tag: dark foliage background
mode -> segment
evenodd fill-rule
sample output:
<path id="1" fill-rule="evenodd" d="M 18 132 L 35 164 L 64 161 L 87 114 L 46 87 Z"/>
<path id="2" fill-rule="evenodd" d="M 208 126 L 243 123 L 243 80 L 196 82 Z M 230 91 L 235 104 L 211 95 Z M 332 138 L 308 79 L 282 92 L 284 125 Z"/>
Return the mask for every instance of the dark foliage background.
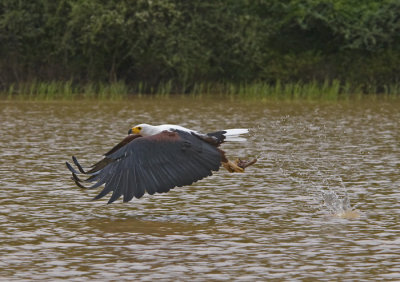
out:
<path id="1" fill-rule="evenodd" d="M 77 85 L 92 82 L 111 83 L 121 80 L 128 85 L 144 83 L 149 89 L 170 80 L 176 91 L 186 92 L 197 82 L 218 83 L 240 83 L 265 82 L 272 83 L 323 81 L 337 79 L 342 82 L 367 88 L 371 86 L 378 87 L 399 83 L 400 73 L 400 0 L 267 0 L 263 1 L 237 0 L 213 1 L 135 0 L 1 0 L 0 8 L 0 88 L 6 89 L 10 84 L 33 81 L 72 81 Z"/>

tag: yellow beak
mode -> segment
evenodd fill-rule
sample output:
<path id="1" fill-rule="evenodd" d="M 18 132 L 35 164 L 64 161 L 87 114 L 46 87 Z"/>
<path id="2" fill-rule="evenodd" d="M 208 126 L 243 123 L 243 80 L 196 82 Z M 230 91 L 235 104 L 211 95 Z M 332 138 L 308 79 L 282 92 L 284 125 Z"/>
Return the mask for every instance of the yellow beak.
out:
<path id="1" fill-rule="evenodd" d="M 131 133 L 134 134 L 139 134 L 140 133 L 140 129 L 138 127 L 134 127 L 131 129 Z"/>

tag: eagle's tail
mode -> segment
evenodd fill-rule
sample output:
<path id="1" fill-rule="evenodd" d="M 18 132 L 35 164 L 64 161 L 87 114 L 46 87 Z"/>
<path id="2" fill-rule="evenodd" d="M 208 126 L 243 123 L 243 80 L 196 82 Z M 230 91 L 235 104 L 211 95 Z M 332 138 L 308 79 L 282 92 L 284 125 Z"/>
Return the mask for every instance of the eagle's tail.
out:
<path id="1" fill-rule="evenodd" d="M 245 139 L 247 138 L 241 137 L 241 135 L 246 134 L 250 131 L 247 129 L 242 128 L 240 129 L 227 129 L 223 131 L 226 133 L 222 134 L 225 136 L 225 141 L 243 142 L 247 140 Z"/>

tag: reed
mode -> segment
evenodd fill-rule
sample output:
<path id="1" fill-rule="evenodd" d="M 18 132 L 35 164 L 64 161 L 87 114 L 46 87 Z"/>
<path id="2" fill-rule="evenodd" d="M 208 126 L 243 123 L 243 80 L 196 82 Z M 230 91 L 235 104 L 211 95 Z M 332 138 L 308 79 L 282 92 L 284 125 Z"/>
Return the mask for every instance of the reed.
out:
<path id="1" fill-rule="evenodd" d="M 157 87 L 155 91 L 155 95 L 159 97 L 167 97 L 171 94 L 173 93 L 173 84 L 172 80 L 169 80 L 169 81 L 162 83 L 160 83 Z"/>
<path id="2" fill-rule="evenodd" d="M 96 85 L 94 83 L 90 82 L 83 86 L 81 93 L 82 91 L 82 94 L 83 98 L 90 99 L 95 98 L 96 96 Z"/>
<path id="3" fill-rule="evenodd" d="M 96 97 L 96 93 L 99 99 L 112 100 L 119 100 L 125 97 L 129 92 L 128 86 L 123 82 L 122 81 L 118 81 L 108 84 L 100 83 L 99 82 L 97 94 L 95 91 L 95 95 Z"/>
<path id="4" fill-rule="evenodd" d="M 72 79 L 64 82 L 57 81 L 41 82 L 34 80 L 28 83 L 25 82 L 16 84 L 12 84 L 4 91 L 0 93 L 0 97 L 5 97 L 9 99 L 38 100 L 56 100 L 87 99 L 101 99 L 114 100 L 121 99 L 127 96 L 129 92 L 129 88 L 124 82 L 118 81 L 110 84 L 90 82 L 81 86 L 73 84 Z"/>
<path id="5" fill-rule="evenodd" d="M 139 82 L 132 85 L 128 85 L 122 81 L 118 81 L 111 83 L 93 82 L 89 82 L 83 85 L 75 85 L 72 80 L 62 82 L 58 81 L 43 82 L 35 80 L 32 81 L 12 84 L 7 88 L 0 92 L 0 97 L 8 99 L 39 100 L 60 100 L 83 99 L 119 100 L 134 96 L 138 97 L 152 95 L 159 97 L 169 97 L 175 94 L 179 94 L 197 98 L 205 96 L 235 98 L 249 100 L 267 101 L 272 100 L 327 100 L 332 101 L 336 100 L 357 99 L 362 99 L 366 96 L 372 96 L 388 98 L 396 98 L 400 97 L 400 83 L 395 83 L 388 85 L 384 85 L 379 87 L 371 83 L 367 84 L 353 84 L 349 82 L 342 82 L 338 80 L 326 80 L 321 83 L 314 80 L 306 83 L 302 82 L 283 82 L 278 80 L 274 83 L 269 83 L 261 81 L 257 82 L 226 83 L 214 82 L 200 82 L 190 85 L 188 84 L 180 85 L 171 80 L 161 83 L 156 86 L 149 85 L 144 82 Z"/>

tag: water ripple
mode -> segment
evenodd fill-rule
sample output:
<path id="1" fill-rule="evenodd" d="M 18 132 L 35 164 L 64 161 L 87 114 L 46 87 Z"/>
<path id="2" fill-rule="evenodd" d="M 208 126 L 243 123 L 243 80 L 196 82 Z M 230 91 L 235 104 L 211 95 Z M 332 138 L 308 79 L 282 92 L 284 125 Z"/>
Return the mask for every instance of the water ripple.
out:
<path id="1" fill-rule="evenodd" d="M 0 277 L 5 280 L 131 280 L 152 281 L 156 279 L 171 280 L 226 280 L 249 281 L 273 279 L 288 280 L 400 280 L 400 247 L 398 223 L 400 194 L 399 103 L 285 103 L 262 104 L 181 99 L 157 100 L 149 99 L 121 103 L 75 102 L 1 102 L 0 131 L 2 138 L 0 145 Z M 211 131 L 222 128 L 247 127 L 252 130 L 247 144 L 225 144 L 228 157 L 258 157 L 259 161 L 244 174 L 230 174 L 221 170 L 208 178 L 186 187 L 176 188 L 166 194 L 150 196 L 124 204 L 120 202 L 109 205 L 104 201 L 90 201 L 97 192 L 81 190 L 73 184 L 64 163 L 73 154 L 79 156 L 83 163 L 90 164 L 125 135 L 128 127 L 149 120 L 155 123 L 177 123 L 200 130 L 205 129 Z M 334 216 L 354 208 L 359 216 L 349 218 Z"/>

